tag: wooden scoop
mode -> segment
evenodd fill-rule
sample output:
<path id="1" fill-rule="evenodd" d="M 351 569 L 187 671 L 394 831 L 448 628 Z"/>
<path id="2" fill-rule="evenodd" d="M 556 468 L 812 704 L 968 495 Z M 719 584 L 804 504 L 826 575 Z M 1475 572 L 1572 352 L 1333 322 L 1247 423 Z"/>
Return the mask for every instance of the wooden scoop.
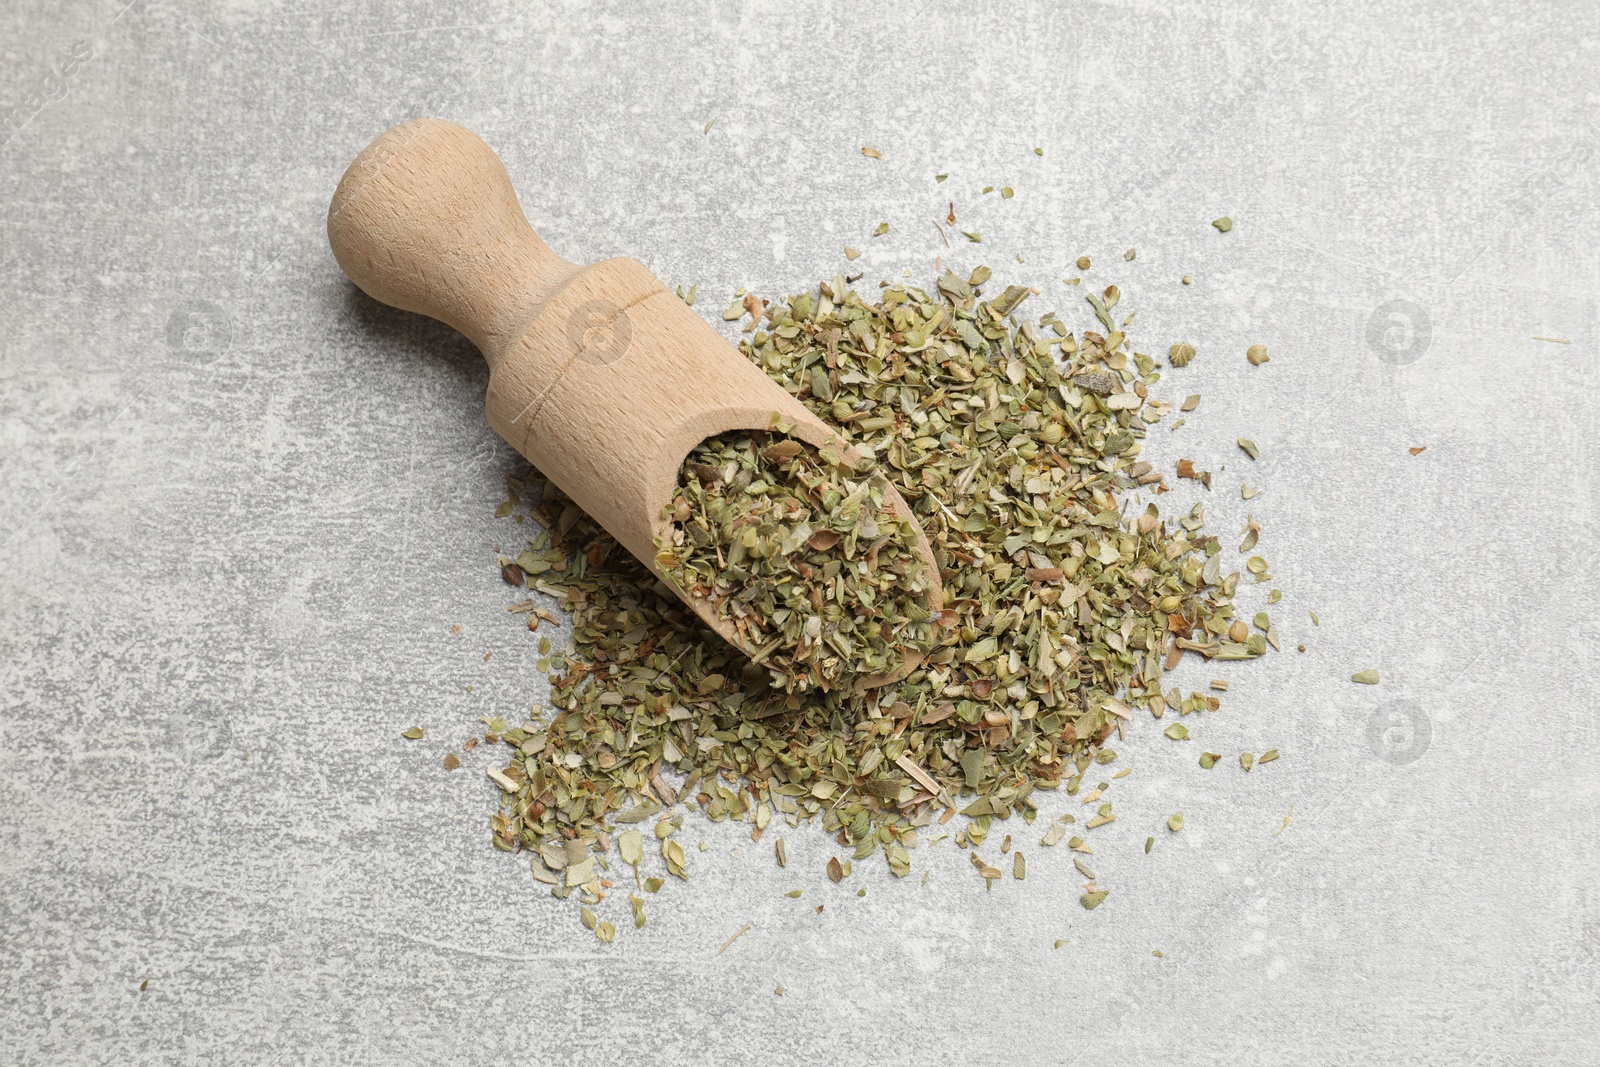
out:
<path id="1" fill-rule="evenodd" d="M 458 125 L 426 117 L 394 127 L 370 143 L 346 170 L 330 204 L 327 234 L 345 275 L 375 300 L 441 320 L 468 336 L 482 352 L 491 370 L 485 410 L 491 426 L 658 576 L 655 539 L 668 529 L 661 510 L 672 500 L 682 462 L 695 444 L 726 431 L 769 429 L 774 413 L 795 426 L 791 435 L 815 447 L 830 446 L 851 462 L 858 455 L 832 430 L 736 350 L 637 261 L 619 257 L 582 268 L 552 253 L 529 226 L 501 160 L 479 137 Z M 928 608 L 936 621 L 942 608 L 939 571 L 927 538 L 904 499 L 890 486 L 885 498 L 895 513 L 911 522 L 929 581 Z M 711 629 L 748 654 L 754 651 L 708 599 L 678 593 Z M 910 650 L 896 672 L 861 679 L 865 687 L 893 682 L 912 672 L 923 657 Z"/>

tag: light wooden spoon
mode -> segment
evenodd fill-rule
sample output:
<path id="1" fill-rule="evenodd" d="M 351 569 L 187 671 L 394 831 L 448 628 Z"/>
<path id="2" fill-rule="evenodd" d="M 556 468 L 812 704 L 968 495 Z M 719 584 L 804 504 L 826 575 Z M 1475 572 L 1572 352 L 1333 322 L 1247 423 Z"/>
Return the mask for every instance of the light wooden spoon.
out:
<path id="1" fill-rule="evenodd" d="M 371 142 L 345 171 L 331 202 L 327 227 L 332 250 L 346 275 L 367 294 L 386 304 L 439 319 L 465 334 L 481 350 L 491 370 L 485 410 L 491 426 L 658 576 L 655 539 L 668 529 L 661 510 L 671 500 L 683 460 L 700 441 L 728 431 L 768 429 L 775 414 L 794 426 L 791 435 L 815 447 L 829 446 L 851 461 L 857 455 L 836 433 L 737 351 L 636 260 L 617 257 L 583 268 L 552 253 L 529 226 L 500 158 L 474 133 L 445 121 L 423 118 L 394 127 Z M 904 499 L 890 486 L 885 497 L 895 513 L 911 521 L 930 583 L 926 606 L 936 621 L 943 607 L 938 568 L 925 534 Z M 755 651 L 706 598 L 678 594 L 711 629 L 749 655 Z M 915 670 L 923 655 L 910 649 L 896 671 L 859 680 L 866 688 L 895 681 Z"/>

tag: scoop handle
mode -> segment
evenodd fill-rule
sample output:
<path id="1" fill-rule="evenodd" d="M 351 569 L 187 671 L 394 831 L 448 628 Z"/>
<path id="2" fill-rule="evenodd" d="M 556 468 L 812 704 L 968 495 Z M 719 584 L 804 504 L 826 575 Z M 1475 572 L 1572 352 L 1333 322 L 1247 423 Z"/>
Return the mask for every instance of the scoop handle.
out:
<path id="1" fill-rule="evenodd" d="M 327 222 L 329 240 L 336 259 L 348 277 L 366 293 L 382 303 L 442 320 L 474 341 L 493 369 L 547 300 L 581 268 L 552 253 L 529 225 L 504 166 L 493 150 L 468 129 L 438 119 L 422 118 L 394 127 L 371 142 L 347 169 L 331 201 Z"/>

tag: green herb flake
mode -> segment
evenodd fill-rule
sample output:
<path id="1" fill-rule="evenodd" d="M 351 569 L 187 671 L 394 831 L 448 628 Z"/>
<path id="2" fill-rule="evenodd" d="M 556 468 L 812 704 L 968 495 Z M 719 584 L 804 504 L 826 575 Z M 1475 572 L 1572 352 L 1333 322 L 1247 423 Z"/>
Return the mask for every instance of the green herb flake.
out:
<path id="1" fill-rule="evenodd" d="M 661 842 L 660 851 L 669 874 L 687 881 L 686 854 L 681 844 L 677 841 L 670 838 Z"/>
<path id="2" fill-rule="evenodd" d="M 1109 890 L 1099 890 L 1098 891 L 1086 892 L 1080 896 L 1080 903 L 1085 910 L 1094 910 L 1107 898 Z"/>
<path id="3" fill-rule="evenodd" d="M 1213 220 L 1212 225 L 1215 228 L 1221 233 L 1227 233 L 1234 227 L 1231 218 L 1225 216 Z"/>
<path id="4" fill-rule="evenodd" d="M 634 867 L 636 885 L 639 881 L 639 866 L 643 857 L 643 840 L 641 832 L 635 829 L 620 832 L 617 838 L 618 851 L 622 861 Z"/>
<path id="5" fill-rule="evenodd" d="M 1379 671 L 1376 669 L 1365 669 L 1355 672 L 1351 677 L 1351 681 L 1360 684 L 1374 685 L 1379 684 L 1380 680 Z"/>
<path id="6" fill-rule="evenodd" d="M 412 726 L 401 732 L 401 737 L 412 740 L 420 740 L 425 736 L 424 729 L 420 726 Z"/>
<path id="7" fill-rule="evenodd" d="M 1253 460 L 1258 459 L 1259 454 L 1259 450 L 1254 440 L 1242 437 L 1237 439 L 1238 447 L 1242 450 Z"/>
<path id="8" fill-rule="evenodd" d="M 1169 831 L 1176 832 L 1182 830 L 1184 826 L 1184 817 L 1182 812 L 1176 812 L 1169 816 L 1167 820 L 1167 824 Z"/>

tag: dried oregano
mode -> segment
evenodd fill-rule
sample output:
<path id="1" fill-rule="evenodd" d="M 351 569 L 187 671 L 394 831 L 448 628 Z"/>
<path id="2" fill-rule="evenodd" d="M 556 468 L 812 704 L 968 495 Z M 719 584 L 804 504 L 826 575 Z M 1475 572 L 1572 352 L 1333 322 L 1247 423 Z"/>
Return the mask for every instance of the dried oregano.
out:
<path id="1" fill-rule="evenodd" d="M 869 455 L 850 465 L 826 448 L 819 451 L 781 433 L 793 427 L 776 426 L 778 433 L 736 432 L 709 439 L 692 450 L 683 465 L 677 489 L 662 518 L 671 520 L 666 538 L 658 543 L 656 561 L 665 577 L 692 595 L 709 600 L 718 617 L 730 621 L 779 689 L 827 688 L 860 675 L 883 674 L 900 667 L 908 650 L 926 652 L 933 640 L 927 601 L 928 578 L 917 552 L 913 522 L 892 512 L 888 484 Z"/>
<path id="2" fill-rule="evenodd" d="M 996 818 L 1032 814 L 1037 788 L 1078 792 L 1083 776 L 1136 708 L 1182 714 L 1216 708 L 1215 698 L 1161 693 L 1161 677 L 1187 650 L 1225 660 L 1258 657 L 1267 646 L 1258 633 L 1238 642 L 1232 600 L 1240 574 L 1223 572 L 1220 539 L 1205 533 L 1199 504 L 1170 522 L 1154 505 L 1128 510 L 1130 493 L 1163 480 L 1139 455 L 1146 428 L 1173 408 L 1146 397 L 1160 377 L 1156 360 L 1132 349 L 1112 312 L 1121 296 L 1114 285 L 1087 298 L 1097 324 L 1075 331 L 1051 313 L 1032 323 L 1015 315 L 1031 291 L 1014 286 L 985 299 L 983 267 L 966 278 L 946 271 L 932 292 L 897 285 L 868 301 L 839 278 L 767 306 L 740 346 L 745 355 L 841 434 L 912 507 L 932 545 L 946 602 L 926 663 L 900 683 L 874 690 L 774 688 L 771 670 L 781 658 L 755 665 L 705 628 L 663 585 L 538 473 L 512 483 L 512 498 L 543 530 L 514 561 L 529 587 L 556 599 L 573 621 L 570 653 L 543 647 L 555 711 L 495 735 L 511 751 L 494 776 L 505 796 L 490 824 L 499 848 L 528 850 L 540 880 L 593 904 L 605 893 L 599 872 L 579 861 L 617 828 L 652 823 L 669 873 L 687 878 L 689 859 L 672 835 L 683 822 L 673 806 L 690 800 L 712 819 L 745 821 L 756 839 L 773 820 L 818 820 L 861 860 L 880 851 L 896 876 L 910 870 L 910 851 L 958 810 L 969 820 L 955 841 L 976 848 Z M 747 433 L 712 440 L 692 456 L 681 501 L 694 510 L 743 478 L 800 477 L 806 449 L 768 451 L 784 439 Z M 860 473 L 820 458 L 820 474 L 853 493 Z M 695 550 L 668 561 L 709 581 L 717 577 L 694 562 L 708 548 L 688 533 Z M 780 509 L 782 520 L 754 540 L 794 534 L 800 517 Z M 782 628 L 783 593 L 776 591 L 764 615 Z M 625 864 L 637 863 L 638 838 L 619 836 Z M 1090 884 L 1081 901 L 1092 908 L 1106 896 Z M 1090 828 L 1116 819 L 1104 803 Z M 829 873 L 849 875 L 835 857 Z"/>

